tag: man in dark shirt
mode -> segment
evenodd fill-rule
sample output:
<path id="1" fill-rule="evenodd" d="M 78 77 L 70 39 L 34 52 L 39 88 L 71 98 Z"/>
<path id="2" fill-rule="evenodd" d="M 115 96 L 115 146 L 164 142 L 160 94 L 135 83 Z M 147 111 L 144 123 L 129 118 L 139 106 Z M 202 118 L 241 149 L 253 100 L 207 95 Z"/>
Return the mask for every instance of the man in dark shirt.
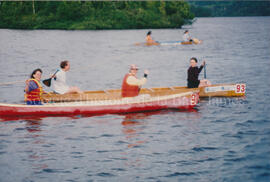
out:
<path id="1" fill-rule="evenodd" d="M 206 86 L 212 84 L 207 80 L 199 80 L 199 75 L 201 71 L 205 65 L 205 60 L 203 63 L 200 67 L 201 68 L 198 68 L 197 63 L 198 62 L 196 58 L 194 57 L 193 56 L 190 60 L 190 66 L 187 72 L 188 73 L 188 77 L 187 82 L 188 80 L 187 87 L 190 88 L 197 88 L 202 86 Z"/>

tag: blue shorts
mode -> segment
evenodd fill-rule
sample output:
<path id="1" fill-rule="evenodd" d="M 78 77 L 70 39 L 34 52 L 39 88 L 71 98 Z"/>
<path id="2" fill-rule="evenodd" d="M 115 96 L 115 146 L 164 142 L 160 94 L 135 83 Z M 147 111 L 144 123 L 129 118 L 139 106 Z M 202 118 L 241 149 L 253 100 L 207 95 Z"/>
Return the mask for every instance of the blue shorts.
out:
<path id="1" fill-rule="evenodd" d="M 27 101 L 26 104 L 29 105 L 42 105 L 41 101 Z"/>

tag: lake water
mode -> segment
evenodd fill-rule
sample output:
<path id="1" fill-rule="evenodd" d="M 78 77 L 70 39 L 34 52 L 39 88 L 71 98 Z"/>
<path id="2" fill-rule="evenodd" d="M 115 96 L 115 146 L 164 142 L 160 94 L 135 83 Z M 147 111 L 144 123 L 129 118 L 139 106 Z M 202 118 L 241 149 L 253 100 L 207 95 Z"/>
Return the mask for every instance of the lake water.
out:
<path id="1" fill-rule="evenodd" d="M 142 76 L 144 68 L 150 71 L 148 82 L 144 87 L 186 86 L 186 72 L 189 66 L 189 57 L 199 57 L 199 65 L 204 58 L 207 63 L 207 78 L 214 83 L 247 83 L 246 98 L 214 98 L 202 100 L 195 110 L 187 111 L 161 111 L 120 115 L 107 115 L 88 117 L 56 117 L 13 119 L 0 121 L 0 182 L 21 181 L 115 181 L 230 181 L 270 181 L 270 83 L 269 79 L 270 69 L 270 17 L 238 17 L 236 18 L 198 18 L 194 24 L 180 29 L 162 29 L 152 30 L 154 40 L 167 41 L 181 40 L 184 29 L 189 29 L 192 36 L 204 40 L 202 45 L 155 46 L 147 47 L 133 45 L 137 42 L 143 42 L 147 30 L 71 31 L 45 30 L 26 31 L 22 30 L 0 30 L 0 83 L 18 81 L 22 83 L 0 86 L 0 102 L 11 103 L 22 103 L 23 99 L 24 81 L 35 68 L 43 69 L 43 78 L 46 78 L 56 70 L 61 60 L 70 60 L 71 69 L 67 76 L 69 84 L 78 86 L 84 90 L 111 89 L 120 88 L 123 77 L 128 70 L 128 65 L 134 63 L 140 66 L 139 76 Z"/>

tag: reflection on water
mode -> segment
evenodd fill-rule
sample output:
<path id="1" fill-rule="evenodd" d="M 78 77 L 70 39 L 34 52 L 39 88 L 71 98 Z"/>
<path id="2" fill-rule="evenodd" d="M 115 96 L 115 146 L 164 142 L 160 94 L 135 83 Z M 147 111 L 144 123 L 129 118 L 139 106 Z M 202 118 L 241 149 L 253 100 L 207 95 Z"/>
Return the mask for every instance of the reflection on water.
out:
<path id="1" fill-rule="evenodd" d="M 152 115 L 159 114 L 162 112 L 160 111 L 156 111 L 154 112 L 134 113 L 124 115 L 123 121 L 121 122 L 122 126 L 122 131 L 124 135 L 125 139 L 125 143 L 127 143 L 127 148 L 129 149 L 124 151 L 126 152 L 122 152 L 123 158 L 125 160 L 124 164 L 127 166 L 134 167 L 139 167 L 144 164 L 142 162 L 143 159 L 138 155 L 133 155 L 134 151 L 136 148 L 141 147 L 143 148 L 143 143 L 144 145 L 147 141 L 147 137 L 143 134 L 144 130 L 147 125 L 146 119 L 151 117 Z"/>
<path id="2" fill-rule="evenodd" d="M 122 123 L 121 121 L 122 127 L 122 131 L 125 138 L 125 142 L 128 148 L 123 152 L 121 154 L 125 160 L 124 165 L 131 167 L 142 167 L 145 165 L 145 161 L 141 155 L 138 155 L 138 151 L 142 151 L 146 150 L 147 152 L 149 145 L 149 141 L 158 140 L 153 137 L 151 133 L 147 133 L 150 127 L 154 125 L 155 126 L 160 118 L 161 117 L 166 117 L 166 115 L 171 114 L 178 113 L 176 120 L 171 123 L 167 123 L 168 125 L 172 125 L 173 128 L 177 128 L 183 121 L 189 120 L 191 121 L 186 123 L 186 127 L 190 129 L 187 133 L 193 132 L 194 133 L 199 130 L 198 125 L 197 126 L 200 116 L 201 116 L 197 109 L 191 109 L 186 111 L 174 110 L 165 110 L 150 112 L 137 113 L 125 114 Z M 185 133 L 181 133 L 181 135 L 185 136 Z M 186 148 L 183 145 L 182 149 Z M 169 122 L 165 120 L 164 123 Z M 159 134 L 162 135 L 162 133 Z"/>
<path id="3" fill-rule="evenodd" d="M 126 137 L 128 143 L 128 148 L 131 148 L 142 144 L 146 142 L 145 140 L 140 140 L 140 138 L 139 133 L 143 132 L 143 129 L 146 124 L 143 120 L 144 119 L 145 119 L 153 113 L 134 113 L 136 114 L 131 114 L 125 115 L 125 116 L 121 124 L 123 125 L 123 129 L 122 130 Z"/>
<path id="4" fill-rule="evenodd" d="M 42 170 L 48 168 L 48 164 L 44 161 L 49 158 L 45 155 L 44 156 L 43 146 L 47 145 L 48 142 L 42 133 L 42 118 L 38 117 L 26 117 L 28 118 L 24 118 L 25 128 L 26 129 L 28 133 L 25 134 L 24 138 L 28 140 L 28 143 L 26 149 L 29 158 L 24 160 L 28 161 L 34 170 Z"/>
<path id="5" fill-rule="evenodd" d="M 31 120 L 34 121 L 40 121 L 41 119 L 41 117 L 29 116 L 0 116 L 0 120 L 1 122 L 16 121 L 28 120 L 28 118 L 31 122 Z"/>
<path id="6" fill-rule="evenodd" d="M 40 118 L 36 118 L 34 119 L 29 119 L 25 120 L 26 122 L 26 127 L 27 131 L 34 134 L 34 133 L 39 132 L 41 131 L 40 127 L 42 119 Z M 34 135 L 34 137 L 38 136 L 40 135 Z"/>

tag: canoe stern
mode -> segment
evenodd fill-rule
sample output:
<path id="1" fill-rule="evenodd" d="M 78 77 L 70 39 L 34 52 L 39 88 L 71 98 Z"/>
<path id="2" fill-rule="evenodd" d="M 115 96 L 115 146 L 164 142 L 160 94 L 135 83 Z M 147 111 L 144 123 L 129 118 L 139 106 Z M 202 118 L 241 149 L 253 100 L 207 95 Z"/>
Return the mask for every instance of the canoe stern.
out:
<path id="1" fill-rule="evenodd" d="M 200 97 L 240 97 L 245 96 L 246 90 L 246 84 L 242 83 L 238 83 L 240 84 L 230 84 L 214 85 L 206 87 L 204 87 L 200 88 Z"/>

